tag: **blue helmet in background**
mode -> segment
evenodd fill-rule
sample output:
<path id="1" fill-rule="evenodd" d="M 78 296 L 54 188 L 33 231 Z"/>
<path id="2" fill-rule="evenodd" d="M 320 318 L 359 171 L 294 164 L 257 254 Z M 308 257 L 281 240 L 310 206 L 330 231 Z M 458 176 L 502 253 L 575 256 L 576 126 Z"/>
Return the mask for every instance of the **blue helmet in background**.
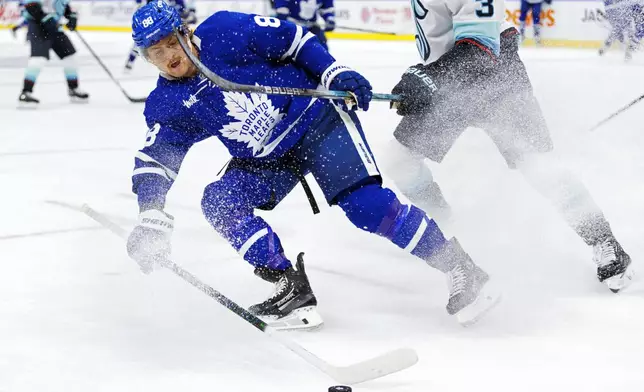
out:
<path id="1" fill-rule="evenodd" d="M 180 27 L 182 23 L 180 16 L 175 8 L 169 5 L 164 0 L 155 0 L 136 10 L 132 18 L 132 37 L 137 47 L 142 48 L 148 48 L 173 33 L 174 29 Z"/>

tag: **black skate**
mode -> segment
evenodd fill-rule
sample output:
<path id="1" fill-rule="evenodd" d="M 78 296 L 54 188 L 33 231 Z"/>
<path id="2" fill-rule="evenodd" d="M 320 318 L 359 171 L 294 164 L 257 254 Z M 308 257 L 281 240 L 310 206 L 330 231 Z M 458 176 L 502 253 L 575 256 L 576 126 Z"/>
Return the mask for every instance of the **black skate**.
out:
<path id="1" fill-rule="evenodd" d="M 39 104 L 39 100 L 35 98 L 32 94 L 33 93 L 28 91 L 24 91 L 20 94 L 19 98 L 19 102 L 22 107 L 34 107 L 38 105 Z"/>
<path id="2" fill-rule="evenodd" d="M 630 285 L 634 276 L 634 272 L 631 263 L 630 257 L 623 249 L 614 237 L 610 237 L 605 240 L 593 246 L 593 250 L 594 254 L 593 259 L 597 266 L 597 274 L 599 281 L 605 284 L 612 292 L 616 293 Z"/>
<path id="3" fill-rule="evenodd" d="M 490 278 L 487 273 L 473 263 L 470 257 L 462 248 L 456 239 L 452 238 L 444 249 L 434 257 L 444 257 L 452 259 L 455 266 L 447 273 L 450 292 L 446 310 L 451 315 L 456 315 L 457 319 L 464 327 L 475 323 L 501 300 L 500 294 L 489 285 Z"/>
<path id="4" fill-rule="evenodd" d="M 68 89 L 68 94 L 72 102 L 80 103 L 84 103 L 88 102 L 89 94 L 83 91 L 78 88 L 73 89 L 69 88 L 71 89 Z"/>
<path id="5" fill-rule="evenodd" d="M 312 329 L 322 325 L 323 321 L 316 309 L 317 301 L 313 293 L 306 275 L 303 262 L 303 252 L 297 256 L 296 270 L 292 267 L 285 271 L 277 271 L 264 268 L 257 268 L 254 273 L 266 281 L 275 284 L 275 292 L 265 301 L 250 307 L 249 311 L 260 318 L 273 328 L 279 330 L 295 330 Z"/>

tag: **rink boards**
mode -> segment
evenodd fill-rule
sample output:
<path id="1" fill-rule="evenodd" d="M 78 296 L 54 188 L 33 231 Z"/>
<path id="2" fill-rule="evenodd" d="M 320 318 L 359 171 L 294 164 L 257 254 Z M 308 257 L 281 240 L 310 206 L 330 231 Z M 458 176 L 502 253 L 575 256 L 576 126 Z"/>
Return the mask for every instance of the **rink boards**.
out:
<path id="1" fill-rule="evenodd" d="M 333 38 L 346 39 L 389 40 L 414 40 L 414 22 L 409 0 L 372 0 L 368 1 L 344 0 L 336 0 L 336 9 L 338 26 L 396 33 L 396 35 L 370 34 L 340 29 L 329 35 Z M 607 35 L 609 24 L 603 17 L 603 3 L 599 1 L 573 0 L 555 0 L 552 5 L 543 5 L 542 18 L 544 44 L 551 46 L 582 47 L 598 47 Z M 99 31 L 129 31 L 130 17 L 135 8 L 134 0 L 74 0 L 73 4 L 79 14 L 80 29 Z M 268 12 L 268 2 L 264 0 L 195 0 L 200 21 L 218 10 L 231 10 L 251 13 L 264 14 Z M 17 0 L 0 1 L 0 27 L 7 27 L 19 19 Z M 520 2 L 511 0 L 506 0 L 506 20 L 518 26 Z M 528 27 L 528 38 L 532 33 Z"/>

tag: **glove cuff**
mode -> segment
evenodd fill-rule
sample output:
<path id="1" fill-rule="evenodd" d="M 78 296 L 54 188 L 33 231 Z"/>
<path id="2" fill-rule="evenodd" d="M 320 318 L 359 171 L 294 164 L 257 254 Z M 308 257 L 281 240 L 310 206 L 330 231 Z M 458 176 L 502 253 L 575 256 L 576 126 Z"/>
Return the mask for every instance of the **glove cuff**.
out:
<path id="1" fill-rule="evenodd" d="M 334 78 L 339 74 L 346 71 L 352 71 L 351 68 L 344 65 L 339 64 L 338 62 L 333 62 L 322 74 L 320 83 L 328 90 Z"/>
<path id="2" fill-rule="evenodd" d="M 168 234 L 172 233 L 174 226 L 174 218 L 170 215 L 160 210 L 152 209 L 141 212 L 139 215 L 139 221 L 138 226 L 144 227 L 156 230 Z"/>

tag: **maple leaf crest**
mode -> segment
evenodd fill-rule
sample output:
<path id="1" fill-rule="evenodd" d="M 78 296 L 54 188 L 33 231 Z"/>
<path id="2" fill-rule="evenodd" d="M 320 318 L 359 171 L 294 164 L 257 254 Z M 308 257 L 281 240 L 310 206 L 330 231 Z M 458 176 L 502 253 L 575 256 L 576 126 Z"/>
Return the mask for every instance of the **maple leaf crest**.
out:
<path id="1" fill-rule="evenodd" d="M 252 93 L 250 95 L 238 92 L 228 92 L 222 91 L 226 108 L 229 116 L 238 121 L 228 123 L 223 126 L 220 132 L 225 138 L 239 142 L 246 143 L 247 147 L 253 149 L 253 155 L 257 155 L 271 135 L 274 127 L 284 116 L 279 110 L 275 108 L 267 95 Z"/>

